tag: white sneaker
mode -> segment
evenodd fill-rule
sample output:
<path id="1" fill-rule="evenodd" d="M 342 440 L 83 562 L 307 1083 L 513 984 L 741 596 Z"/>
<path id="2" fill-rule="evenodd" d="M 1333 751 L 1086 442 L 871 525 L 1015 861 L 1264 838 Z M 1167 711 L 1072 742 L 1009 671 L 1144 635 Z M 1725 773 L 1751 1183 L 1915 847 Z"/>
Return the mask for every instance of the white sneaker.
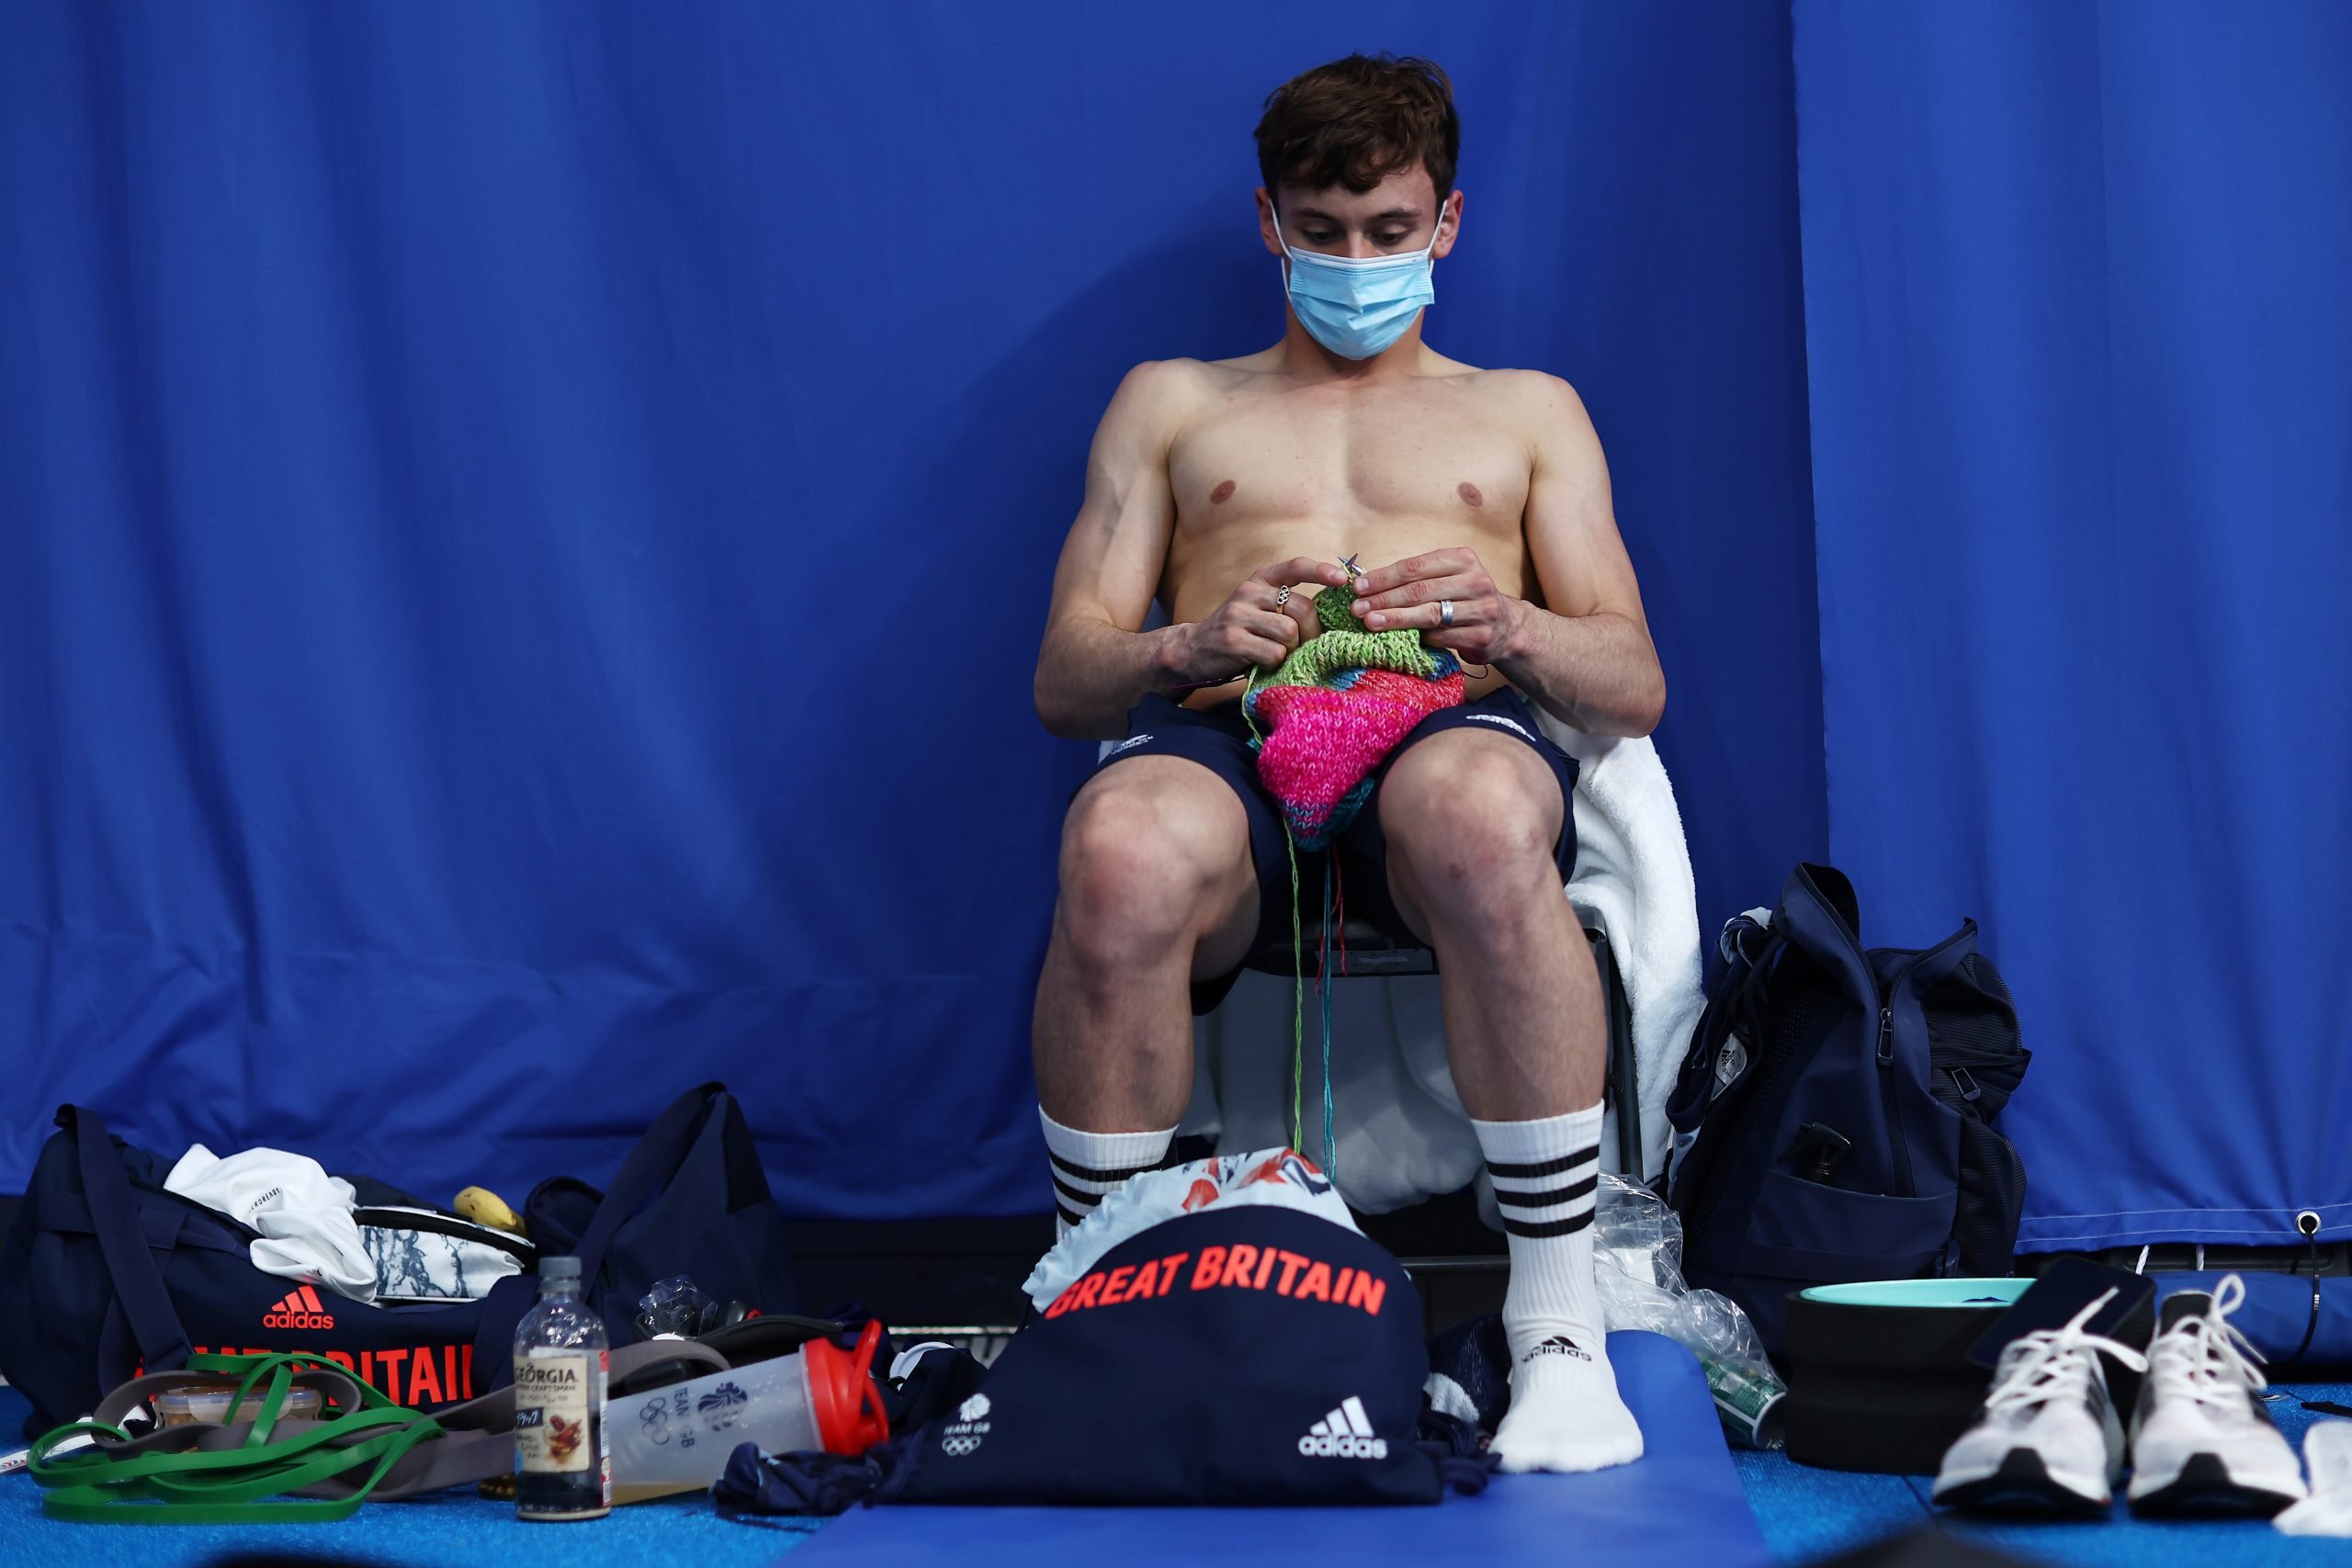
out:
<path id="1" fill-rule="evenodd" d="M 2123 1467 L 2124 1434 L 2107 1386 L 2101 1351 L 2136 1371 L 2147 1366 L 2139 1351 L 2088 1331 L 2086 1325 L 2116 1294 L 2110 1290 L 2061 1328 L 2027 1334 L 2003 1348 L 1982 1416 L 1946 1451 L 1932 1494 L 1935 1502 L 1992 1512 L 2106 1514 Z"/>
<path id="2" fill-rule="evenodd" d="M 2244 1281 L 2233 1273 L 2211 1294 L 2182 1292 L 2166 1299 L 2149 1357 L 2150 1368 L 2132 1422 L 2133 1476 L 2129 1495 L 2135 1512 L 2147 1514 L 2209 1513 L 2268 1516 L 2308 1495 L 2299 1461 L 2256 1393 L 2267 1384 L 2252 1346 L 2225 1320 L 2245 1300 Z"/>

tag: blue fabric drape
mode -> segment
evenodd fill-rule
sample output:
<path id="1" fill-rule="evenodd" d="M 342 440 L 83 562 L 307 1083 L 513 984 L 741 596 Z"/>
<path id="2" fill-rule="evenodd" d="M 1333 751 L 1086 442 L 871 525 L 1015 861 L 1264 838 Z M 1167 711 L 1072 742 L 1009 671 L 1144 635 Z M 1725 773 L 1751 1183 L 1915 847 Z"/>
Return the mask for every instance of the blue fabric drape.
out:
<path id="1" fill-rule="evenodd" d="M 290 1145 L 443 1197 L 460 1183 L 608 1173 L 630 1136 L 681 1087 L 723 1077 L 742 1095 L 786 1204 L 836 1216 L 1038 1212 L 1046 1201 L 1027 1064 L 1027 1007 L 1048 918 L 1058 813 L 1089 753 L 1042 735 L 1027 691 L 1052 558 L 1078 499 L 1087 434 L 1119 375 L 1138 358 L 1247 352 L 1279 332 L 1278 272 L 1252 231 L 1250 127 L 1271 85 L 1351 48 L 1431 53 L 1455 73 L 1466 121 L 1464 244 L 1440 270 L 1431 341 L 1466 360 L 1553 369 L 1579 385 L 1601 430 L 1675 694 L 1667 733 L 1711 919 L 1825 842 L 1785 10 L 1763 4 L 1689 16 L 1611 6 L 528 5 L 175 6 L 32 0 L 0 11 L 0 1191 L 20 1185 L 57 1101 L 81 1100 L 151 1146 Z"/>
<path id="2" fill-rule="evenodd" d="M 2167 3 L 1887 6 L 1867 0 L 1796 0 L 1794 44 L 1832 851 L 1869 897 L 1867 941 L 1915 944 L 1973 913 L 2016 992 L 2035 1065 L 2007 1116 L 2030 1166 L 2027 1249 L 2175 1239 L 2292 1244 L 2298 1211 L 2316 1210 L 2330 1238 L 2352 1233 L 2352 1026 L 2337 977 L 2352 932 L 2345 886 L 2352 671 L 2352 12 L 2319 0 L 2245 7 Z"/>

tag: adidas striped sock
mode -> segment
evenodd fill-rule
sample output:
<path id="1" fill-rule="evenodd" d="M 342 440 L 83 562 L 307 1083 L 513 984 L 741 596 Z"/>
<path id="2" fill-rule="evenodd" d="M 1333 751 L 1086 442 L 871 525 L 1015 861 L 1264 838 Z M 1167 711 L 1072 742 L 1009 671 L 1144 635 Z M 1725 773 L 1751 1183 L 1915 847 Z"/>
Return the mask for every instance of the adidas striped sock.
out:
<path id="1" fill-rule="evenodd" d="M 1508 1239 L 1510 1270 L 1502 1320 L 1512 1356 L 1511 1404 L 1493 1443 L 1506 1471 L 1586 1471 L 1630 1461 L 1642 1454 L 1642 1434 L 1619 1395 L 1605 1348 L 1602 1315 L 1595 1282 L 1591 1228 L 1598 1181 L 1602 1106 L 1524 1122 L 1474 1121 Z"/>
<path id="2" fill-rule="evenodd" d="M 1040 1110 L 1040 1115 L 1048 1149 L 1057 1200 L 1057 1241 L 1094 1212 L 1102 1196 L 1136 1174 L 1157 1168 L 1164 1158 L 1176 1131 L 1174 1126 L 1159 1131 L 1097 1134 L 1064 1126 Z"/>

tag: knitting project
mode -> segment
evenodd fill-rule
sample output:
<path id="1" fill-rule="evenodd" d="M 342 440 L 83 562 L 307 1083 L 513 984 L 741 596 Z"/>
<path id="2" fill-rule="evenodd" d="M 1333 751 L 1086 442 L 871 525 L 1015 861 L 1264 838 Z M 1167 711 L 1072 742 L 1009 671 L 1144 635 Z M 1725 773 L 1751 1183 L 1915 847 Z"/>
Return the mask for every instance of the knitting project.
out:
<path id="1" fill-rule="evenodd" d="M 1252 679 L 1242 704 L 1257 739 L 1260 777 L 1281 808 L 1297 846 L 1322 850 L 1352 821 L 1373 793 L 1372 773 L 1421 718 L 1463 701 L 1465 682 L 1460 662 L 1451 652 L 1430 649 L 1415 629 L 1370 631 L 1351 611 L 1344 594 L 1327 591 L 1313 601 L 1324 631 L 1302 644 L 1272 673 Z"/>

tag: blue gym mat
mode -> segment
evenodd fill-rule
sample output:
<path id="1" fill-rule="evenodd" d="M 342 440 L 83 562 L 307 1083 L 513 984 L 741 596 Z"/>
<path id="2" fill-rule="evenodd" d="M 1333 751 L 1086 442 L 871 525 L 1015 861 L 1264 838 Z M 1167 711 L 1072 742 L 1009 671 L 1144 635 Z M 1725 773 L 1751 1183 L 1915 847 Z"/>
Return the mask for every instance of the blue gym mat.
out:
<path id="1" fill-rule="evenodd" d="M 459 1493 L 368 1508 L 344 1524 L 228 1528 L 68 1525 L 40 1517 L 38 1489 L 24 1476 L 0 1477 L 0 1561 L 131 1568 L 202 1564 L 235 1551 L 316 1553 L 358 1562 L 435 1568 L 544 1560 L 559 1550 L 581 1563 L 689 1561 L 697 1568 L 752 1568 L 792 1550 L 794 1568 L 836 1563 L 906 1564 L 1074 1561 L 1080 1552 L 1111 1551 L 1134 1568 L 1209 1555 L 1223 1565 L 1338 1560 L 1359 1565 L 1463 1560 L 1495 1565 L 1556 1562 L 1571 1551 L 1582 1568 L 1689 1561 L 1717 1568 L 1747 1568 L 1773 1561 L 1741 1492 L 1696 1362 L 1683 1348 L 1650 1334 L 1609 1337 L 1622 1390 L 1644 1428 L 1649 1453 L 1639 1464 L 1592 1476 L 1499 1476 L 1482 1498 L 1451 1497 L 1439 1506 L 1368 1509 L 1088 1509 L 892 1507 L 856 1510 L 838 1522 L 776 1520 L 764 1527 L 724 1522 L 701 1494 L 627 1507 L 594 1526 L 522 1526 L 506 1506 Z M 27 1414 L 22 1396 L 0 1388 L 0 1438 L 12 1438 Z"/>
<path id="2" fill-rule="evenodd" d="M 1661 1562 L 1737 1568 L 1773 1561 L 1740 1489 L 1699 1365 L 1686 1349 L 1654 1334 L 1617 1333 L 1608 1338 L 1621 1389 L 1644 1429 L 1647 1455 L 1634 1465 L 1587 1476 L 1498 1476 L 1483 1497 L 1451 1496 L 1434 1508 L 1153 1509 L 890 1506 L 852 1511 L 794 1553 L 792 1568 L 916 1567 L 970 1568 L 977 1562 L 1116 1562 L 1127 1568 L 1205 1561 L 1227 1566 L 1341 1562 L 1358 1568 L 1388 1563 L 1475 1562 L 1493 1568 L 1573 1561 L 1580 1568 L 1654 1568 Z"/>

